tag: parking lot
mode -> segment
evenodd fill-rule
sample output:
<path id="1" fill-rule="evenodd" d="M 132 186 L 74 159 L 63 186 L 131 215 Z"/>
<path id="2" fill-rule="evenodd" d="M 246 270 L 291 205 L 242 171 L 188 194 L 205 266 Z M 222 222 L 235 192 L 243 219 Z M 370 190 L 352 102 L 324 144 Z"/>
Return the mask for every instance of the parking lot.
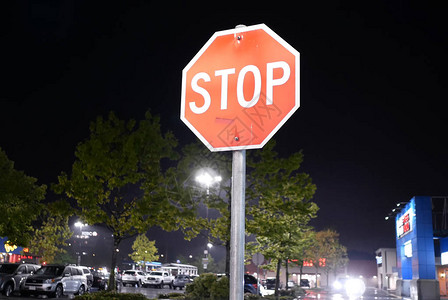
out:
<path id="1" fill-rule="evenodd" d="M 132 287 L 126 286 L 128 287 L 122 287 L 121 290 L 122 293 L 140 293 L 144 295 L 149 299 L 156 299 L 158 294 L 163 294 L 175 292 L 184 293 L 184 290 L 175 290 L 167 288 L 161 288 L 163 289 L 154 288 Z M 32 297 L 22 297 L 18 294 L 11 297 L 5 297 L 5 296 L 1 294 L 0 299 L 9 299 L 13 300 L 24 299 L 44 299 L 48 298 L 46 296 Z M 72 295 L 64 295 L 63 299 L 73 299 L 74 295 L 70 294 Z M 92 289 L 92 293 L 96 292 L 97 290 L 96 289 Z"/>

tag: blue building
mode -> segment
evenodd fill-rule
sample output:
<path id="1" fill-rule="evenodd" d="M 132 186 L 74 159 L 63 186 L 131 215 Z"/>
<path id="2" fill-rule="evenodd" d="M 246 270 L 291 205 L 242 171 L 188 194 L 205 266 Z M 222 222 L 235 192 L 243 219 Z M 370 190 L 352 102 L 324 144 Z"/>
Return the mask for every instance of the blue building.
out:
<path id="1" fill-rule="evenodd" d="M 440 295 L 447 295 L 447 290 L 445 278 L 448 273 L 448 197 L 415 196 L 397 213 L 395 218 L 396 224 L 396 244 L 398 279 L 396 285 L 396 291 L 397 295 L 411 297 L 411 299 L 422 299 L 427 300 L 440 299 Z"/>

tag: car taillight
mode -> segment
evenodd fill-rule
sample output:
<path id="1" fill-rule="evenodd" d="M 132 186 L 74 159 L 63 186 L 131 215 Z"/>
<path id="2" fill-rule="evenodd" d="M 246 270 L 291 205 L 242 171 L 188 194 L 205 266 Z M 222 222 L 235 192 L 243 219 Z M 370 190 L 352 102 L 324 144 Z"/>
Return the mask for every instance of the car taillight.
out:
<path id="1" fill-rule="evenodd" d="M 255 283 L 251 285 L 256 289 L 254 290 L 258 290 L 258 286 L 257 283 Z"/>

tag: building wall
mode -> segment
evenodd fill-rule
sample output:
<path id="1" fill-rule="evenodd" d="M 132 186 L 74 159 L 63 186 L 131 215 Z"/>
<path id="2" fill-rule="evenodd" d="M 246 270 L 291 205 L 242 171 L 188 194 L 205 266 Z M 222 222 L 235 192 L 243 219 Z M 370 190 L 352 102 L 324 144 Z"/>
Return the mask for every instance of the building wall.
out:
<path id="1" fill-rule="evenodd" d="M 396 217 L 397 239 L 396 238 L 397 250 L 397 265 L 399 269 L 399 275 L 403 280 L 422 279 L 435 279 L 435 261 L 432 222 L 432 214 L 431 197 L 423 196 L 419 196 L 412 199 Z"/>
<path id="2" fill-rule="evenodd" d="M 381 289 L 392 290 L 396 290 L 396 281 L 398 274 L 396 271 L 397 260 L 396 257 L 396 248 L 381 248 L 376 251 L 377 263 L 377 287 Z"/>

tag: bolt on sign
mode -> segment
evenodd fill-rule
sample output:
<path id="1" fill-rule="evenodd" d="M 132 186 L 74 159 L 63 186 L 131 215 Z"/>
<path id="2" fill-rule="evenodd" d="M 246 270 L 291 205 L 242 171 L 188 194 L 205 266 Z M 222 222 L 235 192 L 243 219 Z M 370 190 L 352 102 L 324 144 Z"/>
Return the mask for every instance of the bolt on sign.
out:
<path id="1" fill-rule="evenodd" d="M 300 54 L 292 47 L 264 24 L 257 25 L 216 32 L 199 51 L 183 70 L 182 83 L 181 119 L 211 151 L 240 150 L 262 148 L 299 107 Z"/>

